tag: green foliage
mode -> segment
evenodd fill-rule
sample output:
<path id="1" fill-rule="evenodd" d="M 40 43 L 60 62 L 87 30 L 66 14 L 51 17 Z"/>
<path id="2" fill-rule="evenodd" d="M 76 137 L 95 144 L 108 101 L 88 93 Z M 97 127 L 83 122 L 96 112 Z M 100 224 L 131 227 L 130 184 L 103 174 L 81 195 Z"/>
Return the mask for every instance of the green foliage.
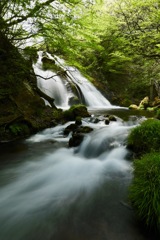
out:
<path id="1" fill-rule="evenodd" d="M 160 109 L 158 109 L 156 113 L 156 118 L 160 120 Z"/>
<path id="2" fill-rule="evenodd" d="M 128 137 L 128 147 L 132 149 L 137 155 L 140 155 L 148 152 L 155 151 L 159 151 L 160 149 L 160 121 L 156 119 L 149 119 L 145 121 L 140 125 L 132 129 Z"/>
<path id="3" fill-rule="evenodd" d="M 160 234 L 160 154 L 158 153 L 150 153 L 145 155 L 140 159 L 134 161 L 134 178 L 132 183 L 130 187 L 129 197 L 138 217 L 146 226 L 152 230 L 158 231 Z"/>
<path id="4" fill-rule="evenodd" d="M 13 124 L 9 126 L 9 131 L 15 136 L 24 136 L 28 135 L 30 131 L 28 126 L 26 124 L 22 123 L 13 123 Z"/>
<path id="5" fill-rule="evenodd" d="M 37 49 L 34 47 L 27 47 L 23 50 L 24 52 L 24 54 L 26 58 L 33 61 L 34 63 L 36 61 L 38 57 L 37 54 Z"/>

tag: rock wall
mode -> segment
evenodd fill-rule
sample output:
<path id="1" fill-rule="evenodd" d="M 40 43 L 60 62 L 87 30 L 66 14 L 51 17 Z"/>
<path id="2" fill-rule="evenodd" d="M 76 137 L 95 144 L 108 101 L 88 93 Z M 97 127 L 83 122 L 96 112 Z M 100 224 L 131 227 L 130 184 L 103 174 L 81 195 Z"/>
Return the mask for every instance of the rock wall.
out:
<path id="1" fill-rule="evenodd" d="M 0 32 L 0 142 L 8 140 L 12 140 L 21 137 L 25 136 L 31 133 L 50 126 L 55 124 L 54 121 L 54 114 L 55 108 L 47 107 L 45 106 L 44 102 L 37 91 L 36 78 L 32 69 L 32 64 L 23 57 L 20 53 L 17 48 L 13 46 L 7 38 Z"/>

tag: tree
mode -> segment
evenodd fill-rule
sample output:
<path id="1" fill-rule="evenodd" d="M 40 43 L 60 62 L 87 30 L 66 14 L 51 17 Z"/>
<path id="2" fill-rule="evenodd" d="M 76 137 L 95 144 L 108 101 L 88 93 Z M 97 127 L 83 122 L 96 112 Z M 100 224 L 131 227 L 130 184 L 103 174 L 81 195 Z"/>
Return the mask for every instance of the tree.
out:
<path id="1" fill-rule="evenodd" d="M 49 38 L 50 31 L 56 33 L 60 32 L 62 28 L 69 24 L 69 21 L 73 20 L 74 16 L 73 17 L 72 11 L 74 7 L 81 4 L 83 6 L 84 4 L 82 0 L 66 0 L 68 1 L 61 0 L 57 1 L 53 0 L 11 0 L 9 1 L 5 0 L 1 0 L 0 5 L 0 30 L 1 38 L 3 34 L 13 43 L 19 44 L 19 41 L 25 40 L 34 37 L 38 35 L 43 35 L 42 32 L 45 28 L 44 34 L 47 39 L 46 32 Z M 85 3 L 86 4 L 91 1 L 86 0 Z"/>

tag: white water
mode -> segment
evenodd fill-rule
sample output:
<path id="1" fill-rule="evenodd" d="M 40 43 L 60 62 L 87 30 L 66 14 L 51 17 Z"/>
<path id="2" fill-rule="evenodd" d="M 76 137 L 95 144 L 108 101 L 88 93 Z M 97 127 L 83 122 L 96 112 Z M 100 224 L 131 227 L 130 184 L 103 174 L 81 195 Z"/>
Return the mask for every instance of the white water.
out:
<path id="1" fill-rule="evenodd" d="M 0 232 L 1 240 L 27 240 L 38 239 L 43 240 L 58 239 L 57 234 L 57 221 L 62 222 L 72 214 L 72 207 L 76 207 L 76 212 L 74 214 L 74 219 L 81 219 L 83 215 L 88 208 L 88 202 L 93 206 L 92 197 L 107 181 L 109 185 L 105 187 L 104 194 L 114 191 L 120 191 L 119 181 L 125 186 L 131 177 L 132 168 L 130 163 L 125 158 L 127 151 L 124 145 L 124 141 L 131 126 L 124 125 L 121 121 L 111 123 L 108 127 L 103 124 L 91 124 L 94 129 L 92 133 L 88 134 L 79 148 L 75 149 L 61 148 L 57 150 L 53 150 L 46 154 L 42 153 L 39 157 L 33 155 L 30 161 L 22 163 L 3 172 L 3 176 L 10 174 L 9 183 L 0 188 Z M 56 140 L 62 142 L 66 141 L 63 135 L 63 130 L 68 124 L 45 130 L 35 135 L 26 141 L 30 144 L 34 144 L 50 140 Z M 109 187 L 114 178 L 114 189 Z M 82 124 L 87 125 L 88 123 L 84 121 Z M 113 201 L 117 201 L 116 197 Z"/>
<path id="2" fill-rule="evenodd" d="M 83 103 L 90 107 L 95 108 L 103 107 L 104 108 L 111 107 L 111 105 L 109 101 L 95 88 L 93 84 L 86 79 L 77 69 L 72 67 L 66 66 L 65 65 L 64 61 L 57 57 L 53 58 L 50 54 L 47 54 L 47 57 L 56 61 L 56 64 L 62 66 L 60 67 L 66 71 L 66 77 L 56 76 L 56 73 L 50 70 L 46 70 L 44 71 L 42 67 L 42 52 L 39 52 L 39 57 L 37 63 L 33 65 L 34 70 L 37 75 L 37 84 L 40 89 L 45 93 L 56 100 L 54 102 L 57 107 L 65 108 L 69 108 L 69 100 L 70 98 L 75 96 L 71 90 L 66 87 L 68 83 L 75 84 L 76 89 L 78 85 L 80 90 L 80 94 L 81 94 L 84 101 Z M 51 79 L 45 80 L 45 78 L 49 78 L 52 77 Z M 38 76 L 42 76 L 42 78 L 40 77 Z M 82 99 L 79 100 L 82 101 Z"/>
<path id="3" fill-rule="evenodd" d="M 86 79 L 77 69 L 72 67 L 68 67 L 69 72 L 68 73 L 69 76 L 72 81 L 78 85 L 81 90 L 82 93 L 85 100 L 85 104 L 90 107 L 95 108 L 99 108 L 106 107 L 104 108 L 111 107 L 111 106 L 110 102 L 95 88 L 93 84 Z"/>
<path id="4" fill-rule="evenodd" d="M 50 70 L 43 70 L 42 59 L 42 52 L 39 52 L 39 57 L 37 63 L 33 65 L 34 70 L 35 74 L 40 75 L 38 76 L 37 77 L 37 86 L 45 93 L 49 96 L 55 99 L 55 101 L 54 102 L 57 107 L 67 108 L 69 107 L 68 102 L 70 95 L 69 93 L 68 95 L 67 89 L 65 85 L 65 80 L 56 74 L 57 73 Z M 51 79 L 45 80 L 45 79 L 49 78 Z M 49 104 L 47 102 L 46 100 L 46 104 Z M 41 75 L 42 77 L 42 78 L 40 77 Z M 55 77 L 52 77 L 53 76 Z"/>

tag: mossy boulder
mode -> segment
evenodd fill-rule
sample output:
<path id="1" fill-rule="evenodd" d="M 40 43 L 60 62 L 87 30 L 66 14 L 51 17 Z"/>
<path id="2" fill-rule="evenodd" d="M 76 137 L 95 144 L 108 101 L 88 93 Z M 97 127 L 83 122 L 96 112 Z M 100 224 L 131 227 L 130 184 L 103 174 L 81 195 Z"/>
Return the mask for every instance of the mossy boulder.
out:
<path id="1" fill-rule="evenodd" d="M 155 97 L 153 102 L 152 105 L 153 107 L 160 106 L 160 98 L 159 97 Z"/>
<path id="2" fill-rule="evenodd" d="M 109 121 L 117 121 L 117 118 L 113 115 L 109 115 L 109 119 L 108 117 Z"/>
<path id="3" fill-rule="evenodd" d="M 92 131 L 94 130 L 90 127 L 88 126 L 81 126 L 79 127 L 78 127 L 73 131 L 72 136 L 69 140 L 69 147 L 76 147 L 80 145 L 84 138 L 84 137 L 86 134 L 91 132 Z"/>
<path id="4" fill-rule="evenodd" d="M 81 104 L 80 103 L 80 99 L 76 96 L 72 96 L 69 100 L 69 105 Z"/>
<path id="5" fill-rule="evenodd" d="M 157 235 L 160 235 L 160 153 L 150 153 L 145 155 L 140 159 L 134 161 L 134 178 L 129 190 L 129 198 L 138 218 L 146 227 L 148 229 L 156 232 Z"/>
<path id="6" fill-rule="evenodd" d="M 69 121 L 76 120 L 77 117 L 89 117 L 90 115 L 87 110 L 86 106 L 81 104 L 77 104 L 79 105 L 75 105 L 71 106 L 69 110 L 64 111 L 63 115 L 66 120 Z"/>
<path id="7" fill-rule="evenodd" d="M 140 108 L 135 104 L 132 104 L 129 106 L 129 109 L 133 110 L 131 109 L 136 110 Z"/>
<path id="8" fill-rule="evenodd" d="M 142 100 L 141 101 L 139 105 L 139 109 L 143 109 L 142 110 L 147 108 L 149 105 L 149 97 L 147 96 Z"/>
<path id="9" fill-rule="evenodd" d="M 153 151 L 159 151 L 160 149 L 160 121 L 156 119 L 150 119 L 146 120 L 140 125 L 132 129 L 128 137 L 128 148 L 132 150 L 136 155 L 140 155 Z"/>
<path id="10" fill-rule="evenodd" d="M 82 125 L 82 118 L 79 116 L 77 116 L 75 120 L 75 124 L 80 125 L 78 126 Z"/>

